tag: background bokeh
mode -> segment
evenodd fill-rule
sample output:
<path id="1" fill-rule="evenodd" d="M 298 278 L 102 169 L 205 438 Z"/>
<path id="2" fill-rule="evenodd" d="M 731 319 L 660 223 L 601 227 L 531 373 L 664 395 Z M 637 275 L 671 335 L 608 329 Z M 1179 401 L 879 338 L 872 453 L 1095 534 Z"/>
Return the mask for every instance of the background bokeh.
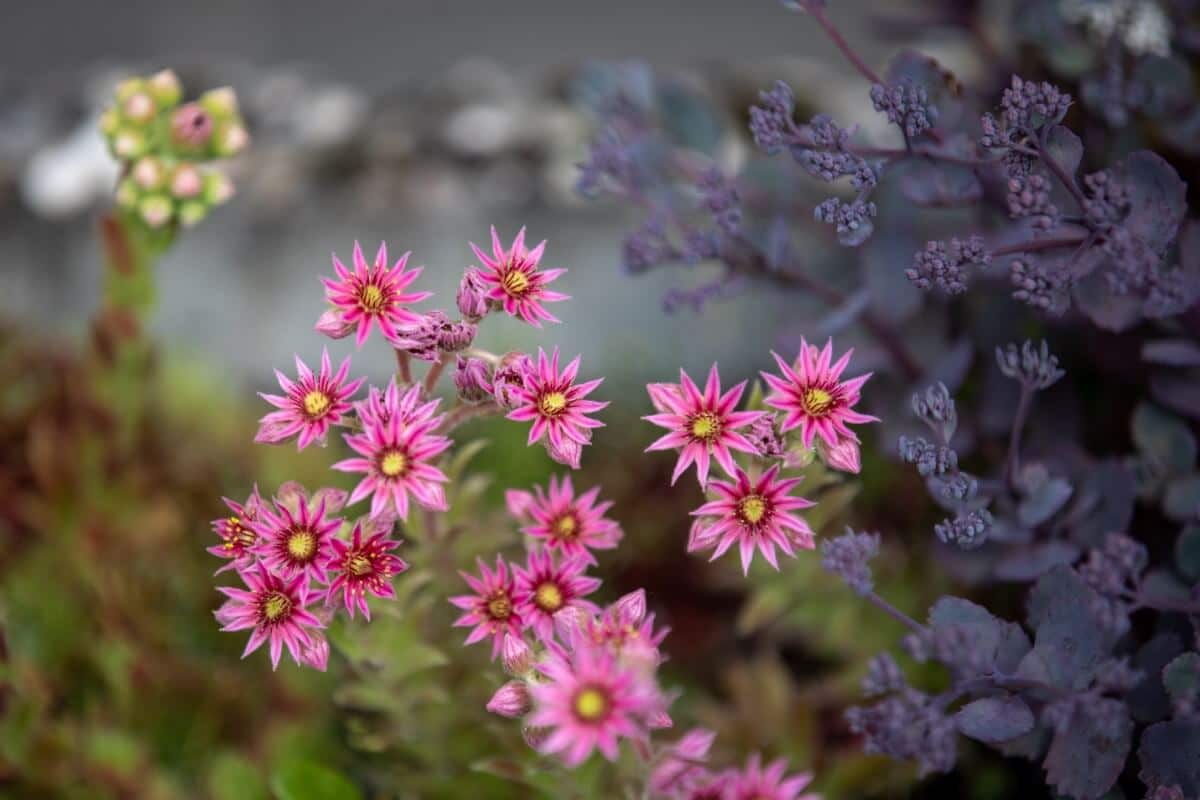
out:
<path id="1" fill-rule="evenodd" d="M 517 726 L 481 711 L 502 675 L 478 648 L 462 650 L 444 596 L 477 551 L 512 539 L 502 512 L 501 490 L 543 481 L 555 468 L 540 449 L 524 447 L 524 428 L 495 421 L 472 423 L 462 435 L 489 441 L 470 469 L 490 477 L 458 511 L 466 529 L 453 549 L 428 559 L 436 593 L 415 585 L 378 626 L 341 631 L 328 675 L 284 665 L 273 675 L 264 653 L 240 662 L 242 638 L 217 632 L 209 520 L 223 514 L 222 494 L 241 500 L 256 481 L 266 493 L 285 481 L 346 486 L 328 467 L 340 445 L 303 453 L 251 444 L 273 368 L 316 357 L 327 343 L 335 357 L 354 352 L 350 340 L 329 343 L 311 329 L 324 304 L 317 276 L 330 273 L 330 252 L 346 257 L 356 239 L 371 251 L 381 239 L 427 267 L 422 285 L 448 304 L 471 251 L 493 224 L 508 238 L 524 224 L 533 240 L 548 239 L 547 264 L 568 267 L 561 324 L 538 332 L 507 319 L 488 318 L 478 343 L 496 352 L 552 345 L 583 355 L 586 374 L 607 376 L 600 396 L 614 402 L 576 485 L 602 484 L 627 535 L 621 549 L 600 559 L 605 601 L 644 585 L 661 620 L 672 627 L 664 682 L 682 688 L 677 727 L 702 723 L 720 731 L 719 757 L 734 764 L 756 749 L 816 772 L 826 797 L 1042 797 L 1037 767 L 970 750 L 963 771 L 915 789 L 913 768 L 861 753 L 842 719 L 868 655 L 899 640 L 898 626 L 857 601 L 807 554 L 776 575 L 756 567 L 748 583 L 733 566 L 684 556 L 688 511 L 701 501 L 696 486 L 668 487 L 670 459 L 641 454 L 652 436 L 643 384 L 720 362 L 727 382 L 768 367 L 770 348 L 794 350 L 800 334 L 823 339 L 831 308 L 775 290 L 748 291 L 697 312 L 663 313 L 664 291 L 699 277 L 657 272 L 634 279 L 621 272 L 621 239 L 637 218 L 631 209 L 581 200 L 573 188 L 593 125 L 583 101 L 602 61 L 651 66 L 710 100 L 693 124 L 742 123 L 746 107 L 781 71 L 804 89 L 806 100 L 872 133 L 880 128 L 859 82 L 816 28 L 770 2 L 310 2 L 138 2 L 21 2 L 6 4 L 0 35 L 0 778 L 0 797 L 158 798 L 341 797 L 347 781 L 378 797 L 530 797 L 535 791 L 519 781 L 527 751 Z M 117 78 L 174 66 L 189 89 L 229 84 L 237 89 L 253 139 L 250 152 L 231 165 L 239 196 L 196 230 L 186 232 L 159 265 L 154 374 L 145 388 L 149 412 L 132 433 L 96 395 L 89 358 L 90 321 L 99 303 L 103 259 L 94 229 L 116 176 L 94 124 Z M 889 420 L 885 432 L 867 434 L 862 480 L 820 486 L 813 527 L 927 531 L 937 516 L 918 477 L 886 456 L 905 421 Z M 879 579 L 895 604 L 918 614 L 951 581 L 920 547 L 890 552 Z M 880 64 L 896 50 L 857 2 L 838 2 L 833 12 L 844 33 Z M 552 773 L 561 797 L 607 797 L 603 765 L 594 762 L 577 773 Z M 921 43 L 965 79 L 983 67 L 959 41 L 933 36 Z M 386 381 L 392 355 L 375 341 L 354 357 L 355 372 Z M 876 344 L 839 333 L 864 372 L 885 361 Z M 866 406 L 890 415 L 903 407 L 906 388 L 888 383 Z M 886 287 L 889 302 L 916 307 L 916 290 L 904 282 Z M 996 613 L 1020 615 L 1020 594 L 995 592 Z M 987 385 L 993 408 L 1012 403 L 1010 388 Z M 727 158 L 744 161 L 752 145 L 740 140 Z"/>

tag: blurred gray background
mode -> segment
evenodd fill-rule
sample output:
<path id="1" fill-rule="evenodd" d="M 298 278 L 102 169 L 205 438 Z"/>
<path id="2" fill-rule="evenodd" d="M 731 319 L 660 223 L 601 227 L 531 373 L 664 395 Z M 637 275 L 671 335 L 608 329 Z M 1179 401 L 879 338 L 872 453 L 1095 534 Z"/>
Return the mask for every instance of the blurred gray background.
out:
<path id="1" fill-rule="evenodd" d="M 830 99 L 832 111 L 848 121 L 870 111 L 865 88 L 812 22 L 770 0 L 554 2 L 311 2 L 304 0 L 177 2 L 5 2 L 0 49 L 0 317 L 68 335 L 80 334 L 97 301 L 101 264 L 91 228 L 114 178 L 91 119 L 121 75 L 176 65 L 190 91 L 231 82 L 239 92 L 255 137 L 248 156 L 232 167 L 240 194 L 195 231 L 187 231 L 161 266 L 159 328 L 172 353 L 213 363 L 235 381 L 261 387 L 294 351 L 311 358 L 327 342 L 311 329 L 324 304 L 317 276 L 330 273 L 330 252 L 347 257 L 356 238 L 371 252 L 385 238 L 394 254 L 410 249 L 427 270 L 423 285 L 438 295 L 423 307 L 453 306 L 453 290 L 471 255 L 466 241 L 485 242 L 493 222 L 507 239 L 524 223 L 532 240 L 550 239 L 545 263 L 571 269 L 559 284 L 576 299 L 555 309 L 566 324 L 538 332 L 508 320 L 489 319 L 477 344 L 494 350 L 559 345 L 570 354 L 585 352 L 585 374 L 611 373 L 618 382 L 670 377 L 677 365 L 699 370 L 716 358 L 745 357 L 729 371 L 745 375 L 765 362 L 781 328 L 795 332 L 827 312 L 776 292 L 752 291 L 696 313 L 662 314 L 663 290 L 695 281 L 695 276 L 661 273 L 633 278 L 620 271 L 620 239 L 639 219 L 629 208 L 583 202 L 573 193 L 574 165 L 584 157 L 590 122 L 569 103 L 570 79 L 586 61 L 643 61 L 746 105 L 786 62 L 793 81 Z M 850 39 L 881 64 L 894 47 L 874 42 L 860 1 L 835 3 L 831 14 Z M 382 345 L 372 340 L 354 370 L 383 376 L 392 364 Z M 748 156 L 736 143 L 725 156 L 734 166 Z M 353 350 L 348 340 L 330 345 L 335 354 Z"/>

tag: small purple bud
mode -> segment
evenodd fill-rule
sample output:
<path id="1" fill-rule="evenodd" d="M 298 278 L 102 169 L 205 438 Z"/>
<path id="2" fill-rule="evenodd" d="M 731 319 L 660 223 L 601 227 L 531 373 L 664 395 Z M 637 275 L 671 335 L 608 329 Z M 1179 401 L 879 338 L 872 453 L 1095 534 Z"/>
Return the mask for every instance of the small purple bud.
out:
<path id="1" fill-rule="evenodd" d="M 443 324 L 439 329 L 437 341 L 440 350 L 448 352 L 457 352 L 470 346 L 477 334 L 477 326 L 473 323 L 464 321 Z"/>
<path id="2" fill-rule="evenodd" d="M 453 379 L 460 398 L 468 403 L 478 403 L 492 397 L 491 369 L 484 360 L 476 358 L 465 358 L 457 356 L 457 367 Z"/>
<path id="3" fill-rule="evenodd" d="M 503 641 L 501 655 L 503 667 L 508 674 L 515 676 L 522 676 L 529 672 L 533 665 L 533 651 L 522 636 L 508 634 Z"/>
<path id="4" fill-rule="evenodd" d="M 302 645 L 300 662 L 322 672 L 326 672 L 330 651 L 329 642 L 323 634 L 310 632 L 306 643 Z"/>
<path id="5" fill-rule="evenodd" d="M 645 617 L 647 609 L 645 589 L 640 589 L 623 596 L 616 601 L 615 608 L 618 616 L 621 621 L 634 626 L 639 625 Z"/>
<path id="6" fill-rule="evenodd" d="M 841 438 L 836 446 L 830 447 L 821 440 L 818 440 L 818 449 L 822 455 L 827 465 L 833 469 L 857 475 L 861 469 L 861 461 L 860 448 L 857 442 L 849 438 Z"/>
<path id="7" fill-rule="evenodd" d="M 514 389 L 524 387 L 525 377 L 533 370 L 533 362 L 527 354 L 516 352 L 511 352 L 502 357 L 492 379 L 494 396 L 497 402 L 504 408 L 513 409 L 519 400 Z"/>
<path id="8" fill-rule="evenodd" d="M 492 713 L 509 718 L 521 717 L 532 709 L 532 700 L 525 682 L 518 680 L 508 682 L 498 689 L 486 706 L 487 710 Z"/>
<path id="9" fill-rule="evenodd" d="M 582 445 L 570 439 L 563 437 L 559 444 L 554 444 L 547 436 L 543 441 L 546 450 L 551 459 L 556 462 L 575 469 L 579 469 L 581 465 Z"/>
<path id="10" fill-rule="evenodd" d="M 527 745 L 534 749 L 539 749 L 553 729 L 545 727 L 538 727 L 526 726 L 522 728 L 522 735 Z"/>
<path id="11" fill-rule="evenodd" d="M 485 285 L 476 269 L 470 268 L 464 272 L 456 297 L 457 305 L 460 312 L 468 321 L 477 322 L 485 316 L 489 310 Z"/>
<path id="12" fill-rule="evenodd" d="M 213 120 L 209 113 L 196 103 L 189 103 L 179 107 L 171 116 L 171 129 L 174 140 L 181 144 L 196 147 L 204 146 L 211 138 L 213 131 Z"/>

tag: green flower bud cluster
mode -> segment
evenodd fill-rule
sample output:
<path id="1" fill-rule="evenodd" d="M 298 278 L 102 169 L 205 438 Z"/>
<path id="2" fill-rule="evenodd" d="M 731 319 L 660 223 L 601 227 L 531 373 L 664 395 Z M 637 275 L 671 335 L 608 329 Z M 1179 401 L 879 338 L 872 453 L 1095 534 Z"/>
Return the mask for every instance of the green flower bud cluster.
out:
<path id="1" fill-rule="evenodd" d="M 100 126 L 113 156 L 123 164 L 123 174 L 115 195 L 118 205 L 153 229 L 178 224 L 193 226 L 205 217 L 212 208 L 228 200 L 233 194 L 233 183 L 222 173 L 206 167 L 203 163 L 235 155 L 247 146 L 249 138 L 242 120 L 234 91 L 228 87 L 210 90 L 195 101 L 181 104 L 182 88 L 174 72 L 166 70 L 145 78 L 130 78 L 116 88 L 114 103 L 101 115 Z"/>

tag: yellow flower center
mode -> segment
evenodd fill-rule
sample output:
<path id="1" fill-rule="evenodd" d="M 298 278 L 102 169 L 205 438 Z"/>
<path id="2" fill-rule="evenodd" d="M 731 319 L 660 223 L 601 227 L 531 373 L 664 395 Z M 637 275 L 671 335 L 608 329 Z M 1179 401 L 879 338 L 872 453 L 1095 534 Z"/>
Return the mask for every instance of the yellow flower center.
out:
<path id="1" fill-rule="evenodd" d="M 767 501 L 762 497 L 758 495 L 749 495 L 740 501 L 738 507 L 738 511 L 743 520 L 752 525 L 758 524 L 766 515 L 768 510 Z"/>
<path id="2" fill-rule="evenodd" d="M 353 575 L 362 576 L 369 574 L 373 571 L 373 564 L 370 558 L 362 553 L 355 553 L 347 560 L 347 568 Z"/>
<path id="3" fill-rule="evenodd" d="M 382 457 L 379 462 L 379 468 L 381 473 L 386 477 L 393 478 L 401 476 L 408 469 L 408 460 L 405 454 L 398 450 L 389 450 Z"/>
<path id="4" fill-rule="evenodd" d="M 824 389 L 817 387 L 812 387 L 805 390 L 802 399 L 802 404 L 805 412 L 811 416 L 822 416 L 828 412 L 833 405 L 834 399 L 831 393 Z"/>
<path id="5" fill-rule="evenodd" d="M 567 400 L 566 396 L 563 392 L 553 391 L 542 395 L 539 402 L 539 408 L 544 416 L 553 417 L 562 413 L 567 408 Z"/>
<path id="6" fill-rule="evenodd" d="M 236 516 L 231 516 L 226 521 L 225 539 L 224 546 L 226 550 L 231 550 L 238 546 L 249 547 L 255 544 L 257 537 L 253 530 L 245 526 L 240 518 Z"/>
<path id="7" fill-rule="evenodd" d="M 293 532 L 287 540 L 287 549 L 290 556 L 294 559 L 300 561 L 305 561 L 312 558 L 317 548 L 316 535 L 309 529 L 300 529 Z"/>
<path id="8" fill-rule="evenodd" d="M 518 269 L 510 268 L 505 274 L 502 280 L 502 286 L 506 293 L 513 297 L 520 297 L 528 291 L 531 285 L 531 281 L 525 273 Z"/>
<path id="9" fill-rule="evenodd" d="M 558 585 L 552 582 L 546 582 L 539 585 L 535 591 L 535 603 L 543 610 L 547 612 L 552 613 L 562 608 L 564 601 L 563 594 Z"/>
<path id="10" fill-rule="evenodd" d="M 331 398 L 323 392 L 314 390 L 307 393 L 303 399 L 303 406 L 306 413 L 311 417 L 319 417 L 328 411 L 331 406 Z"/>
<path id="11" fill-rule="evenodd" d="M 381 288 L 373 282 L 363 287 L 360 292 L 359 299 L 360 307 L 365 311 L 373 313 L 379 312 L 384 307 L 385 296 Z"/>
<path id="12" fill-rule="evenodd" d="M 607 694 L 601 689 L 594 687 L 585 687 L 576 694 L 573 704 L 576 715 L 582 720 L 588 722 L 594 722 L 600 720 L 607 714 L 609 707 L 609 700 Z"/>
<path id="13" fill-rule="evenodd" d="M 718 416 L 711 412 L 702 412 L 694 417 L 690 424 L 690 430 L 692 437 L 699 440 L 708 441 L 714 439 L 720 434 L 722 426 L 721 421 Z"/>
<path id="14" fill-rule="evenodd" d="M 276 621 L 290 612 L 292 604 L 290 599 L 280 591 L 275 591 L 268 595 L 262 605 L 262 613 L 266 620 L 272 622 Z"/>
<path id="15" fill-rule="evenodd" d="M 577 519 L 571 514 L 566 514 L 557 520 L 555 524 L 555 531 L 559 538 L 568 539 L 574 538 L 577 532 L 578 526 Z"/>
<path id="16" fill-rule="evenodd" d="M 511 615 L 512 609 L 512 604 L 507 594 L 501 593 L 493 597 L 487 604 L 487 609 L 489 614 L 493 619 L 500 620 L 505 620 Z"/>

